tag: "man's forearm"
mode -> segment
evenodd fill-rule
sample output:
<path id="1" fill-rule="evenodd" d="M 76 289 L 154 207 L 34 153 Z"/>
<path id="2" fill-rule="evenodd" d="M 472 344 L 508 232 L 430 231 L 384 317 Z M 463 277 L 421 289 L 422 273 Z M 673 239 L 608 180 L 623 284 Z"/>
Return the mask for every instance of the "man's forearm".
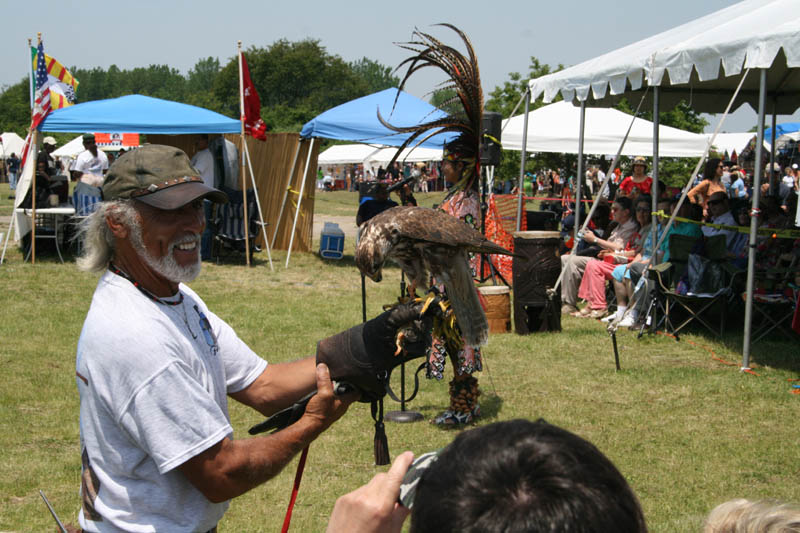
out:
<path id="1" fill-rule="evenodd" d="M 311 356 L 306 358 L 291 362 L 276 364 L 269 364 L 263 373 L 248 387 L 241 391 L 230 394 L 232 398 L 259 411 L 267 417 L 289 406 L 316 388 L 315 375 L 315 357 Z"/>
<path id="2" fill-rule="evenodd" d="M 228 441 L 228 444 L 233 446 L 232 455 L 235 459 L 221 475 L 219 501 L 224 501 L 240 495 L 276 476 L 294 457 L 299 452 L 313 441 L 323 430 L 322 425 L 315 425 L 306 418 L 301 418 L 298 422 L 276 433 L 260 437 Z"/>

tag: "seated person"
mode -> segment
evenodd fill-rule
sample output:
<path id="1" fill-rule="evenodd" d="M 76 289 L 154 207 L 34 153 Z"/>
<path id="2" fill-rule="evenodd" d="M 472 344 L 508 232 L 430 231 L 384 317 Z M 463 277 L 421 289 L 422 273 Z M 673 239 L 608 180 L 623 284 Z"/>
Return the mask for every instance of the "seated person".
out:
<path id="1" fill-rule="evenodd" d="M 51 194 L 51 181 L 47 169 L 47 162 L 41 159 L 37 161 L 37 169 L 35 179 L 35 200 L 36 208 L 44 208 L 51 207 L 49 200 Z M 33 188 L 30 183 L 25 197 L 19 205 L 22 208 L 33 208 Z"/>
<path id="2" fill-rule="evenodd" d="M 365 201 L 360 205 L 357 213 L 356 222 L 358 226 L 369 220 L 373 217 L 382 212 L 393 207 L 398 207 L 397 203 L 389 199 L 387 184 L 381 183 L 376 186 L 374 193 L 374 198 Z"/>
<path id="3" fill-rule="evenodd" d="M 587 227 L 587 231 L 592 231 L 597 237 L 602 238 L 609 234 L 609 229 L 611 225 L 611 207 L 607 200 L 601 198 L 598 202 L 597 206 Z M 596 257 L 601 249 L 598 245 L 588 245 L 585 240 L 581 240 L 578 244 L 576 251 L 577 255 Z M 574 217 L 571 222 L 574 224 Z"/>
<path id="4" fill-rule="evenodd" d="M 624 477 L 608 458 L 591 443 L 572 433 L 541 420 L 534 422 L 518 419 L 488 425 L 461 433 L 443 450 L 422 456 L 406 473 L 412 457 L 408 451 L 397 458 L 387 474 L 377 474 L 370 483 L 338 499 L 326 531 L 368 532 L 399 531 L 411 508 L 410 532 L 503 531 L 547 532 L 556 531 L 606 532 L 610 531 L 643 532 L 647 530 L 640 504 Z"/>
<path id="5" fill-rule="evenodd" d="M 583 310 L 572 313 L 575 317 L 601 318 L 607 314 L 607 307 L 605 295 L 605 281 L 613 279 L 612 274 L 618 264 L 626 264 L 632 259 L 641 259 L 643 254 L 648 261 L 656 244 L 652 242 L 651 221 L 651 198 L 646 195 L 640 195 L 637 199 L 635 205 L 635 216 L 640 229 L 629 239 L 624 250 L 620 252 L 601 251 L 597 259 L 588 262 L 579 289 L 578 296 L 586 300 L 588 304 Z M 625 307 L 620 315 L 624 314 Z"/>
<path id="6" fill-rule="evenodd" d="M 659 250 L 660 258 L 661 263 L 670 261 L 669 242 L 670 237 L 675 234 L 690 236 L 698 239 L 702 237 L 701 225 L 688 222 L 680 221 L 676 218 L 669 230 L 666 237 L 663 241 Z M 699 222 L 702 220 L 702 207 L 697 204 L 693 204 L 685 200 L 675 216 Z M 671 207 L 671 212 L 675 211 L 679 199 L 676 198 L 670 201 Z"/>
<path id="7" fill-rule="evenodd" d="M 631 237 L 638 229 L 638 224 L 633 215 L 633 203 L 628 197 L 619 197 L 612 205 L 612 215 L 617 225 L 611 231 L 607 239 L 598 238 L 593 232 L 587 232 L 582 238 L 590 245 L 596 244 L 605 250 L 612 252 L 619 252 L 624 250 Z M 568 314 L 577 311 L 578 290 L 586 265 L 593 257 L 578 256 L 574 254 L 561 255 L 561 265 L 564 272 L 561 288 L 562 314 Z"/>
<path id="8" fill-rule="evenodd" d="M 618 327 L 631 327 L 636 324 L 641 310 L 645 307 L 647 300 L 647 292 L 638 293 L 640 290 L 645 291 L 649 290 L 646 280 L 642 279 L 643 272 L 650 263 L 654 244 L 651 239 L 653 233 L 649 233 L 645 238 L 642 249 L 629 264 L 617 266 L 612 273 L 614 288 L 617 301 L 617 312 L 603 319 L 604 322 L 609 322 L 621 317 Z M 657 255 L 659 261 L 663 260 L 664 255 L 663 248 L 668 246 L 670 234 L 678 233 L 673 231 L 678 221 L 673 221 L 673 225 L 662 243 Z M 663 200 L 658 203 L 658 211 L 671 212 L 677 204 L 677 200 L 673 201 Z M 667 217 L 659 216 L 657 221 L 659 238 L 667 222 Z M 700 226 L 688 223 L 681 223 L 685 226 L 689 226 L 689 232 L 693 229 L 697 238 L 701 236 Z M 686 202 L 681 206 L 684 213 L 689 212 L 691 204 Z M 626 316 L 629 304 L 632 300 L 636 303 Z M 638 298 L 632 297 L 636 291 Z"/>
<path id="9" fill-rule="evenodd" d="M 746 257 L 747 235 L 732 229 L 722 229 L 709 226 L 702 226 L 702 233 L 706 238 L 721 234 L 725 235 L 728 257 L 738 265 L 736 266 L 741 266 L 741 260 Z M 731 212 L 729 205 L 727 194 L 723 191 L 717 191 L 710 196 L 707 202 L 707 207 L 709 218 L 709 223 L 734 226 L 738 225 Z"/>

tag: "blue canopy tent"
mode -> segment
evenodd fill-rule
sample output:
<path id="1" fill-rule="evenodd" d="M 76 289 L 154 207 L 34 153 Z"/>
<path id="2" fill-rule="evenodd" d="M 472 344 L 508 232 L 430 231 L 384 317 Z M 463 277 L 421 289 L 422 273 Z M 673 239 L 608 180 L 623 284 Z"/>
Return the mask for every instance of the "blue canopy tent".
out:
<path id="1" fill-rule="evenodd" d="M 161 134 L 240 133 L 240 121 L 200 107 L 141 95 L 126 95 L 118 98 L 88 102 L 56 110 L 47 116 L 40 126 L 40 130 L 50 132 L 133 132 L 145 134 Z"/>
<path id="2" fill-rule="evenodd" d="M 316 137 L 390 146 L 400 146 L 411 134 L 399 134 L 385 127 L 377 118 L 377 111 L 390 124 L 400 127 L 412 126 L 447 116 L 444 112 L 426 102 L 407 93 L 390 88 L 340 105 L 324 112 L 305 124 L 301 131 L 301 138 Z M 456 135 L 451 133 L 437 135 L 420 145 L 431 148 L 442 148 L 445 142 Z"/>
<path id="3" fill-rule="evenodd" d="M 433 120 L 447 116 L 444 112 L 422 100 L 395 88 L 390 88 L 345 103 L 324 112 L 305 124 L 300 133 L 302 138 L 312 139 L 305 168 L 308 172 L 315 137 L 389 146 L 400 146 L 412 134 L 399 134 L 384 126 L 377 118 L 378 110 L 386 122 L 398 127 L 415 126 Z M 430 148 L 442 148 L 447 141 L 455 137 L 456 133 L 441 133 L 419 145 Z M 298 153 L 296 152 L 287 183 L 287 192 L 284 196 L 277 220 L 281 219 L 288 196 L 288 185 L 294 172 Z M 286 262 L 288 268 L 292 245 L 290 241 Z M 293 240 L 297 217 L 296 212 L 291 236 Z M 301 185 L 300 195 L 302 199 L 303 189 Z M 273 242 L 277 235 L 276 231 Z"/>
<path id="4" fill-rule="evenodd" d="M 139 95 L 126 95 L 118 98 L 88 102 L 56 110 L 49 114 L 39 126 L 39 130 L 49 132 L 95 132 L 114 133 L 131 132 L 147 134 L 166 134 L 170 135 L 212 133 L 239 133 L 241 129 L 240 121 L 200 107 Z M 24 197 L 31 182 L 34 165 L 26 165 L 17 186 L 17 208 Z M 30 223 L 27 215 L 15 213 L 16 241 L 30 229 Z"/>
<path id="5" fill-rule="evenodd" d="M 793 133 L 800 130 L 800 122 L 793 122 L 787 123 L 778 124 L 775 129 L 775 137 L 776 139 L 786 134 Z M 764 139 L 772 138 L 772 128 L 768 128 L 764 130 Z"/>

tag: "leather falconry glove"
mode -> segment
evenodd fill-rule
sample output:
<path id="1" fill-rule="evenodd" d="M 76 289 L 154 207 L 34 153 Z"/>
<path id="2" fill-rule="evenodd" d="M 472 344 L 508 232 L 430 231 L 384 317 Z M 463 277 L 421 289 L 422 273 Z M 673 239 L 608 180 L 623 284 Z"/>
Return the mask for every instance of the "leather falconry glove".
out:
<path id="1" fill-rule="evenodd" d="M 424 316 L 420 316 L 423 303 L 404 303 L 396 306 L 368 321 L 320 341 L 317 346 L 316 363 L 324 363 L 328 366 L 336 395 L 355 391 L 361 394 L 360 401 L 367 403 L 381 399 L 386 393 L 386 384 L 393 369 L 402 363 L 426 355 L 431 343 L 433 315 L 439 309 L 439 305 L 430 305 Z M 316 391 L 303 398 L 295 404 L 277 413 L 249 430 L 250 434 L 282 429 L 297 421 L 304 413 L 306 405 Z M 402 352 L 396 355 L 398 332 L 402 332 Z"/>
<path id="2" fill-rule="evenodd" d="M 319 342 L 317 348 L 317 363 L 324 363 L 329 367 L 332 380 L 350 385 L 361 393 L 360 402 L 370 402 L 382 398 L 386 393 L 386 384 L 392 370 L 402 363 L 425 355 L 431 344 L 432 312 L 427 312 L 420 318 L 421 303 L 406 303 L 397 305 L 373 319 Z M 396 355 L 398 342 L 402 345 L 402 352 Z M 401 332 L 402 340 L 397 341 L 398 333 Z M 438 306 L 430 306 L 429 310 L 438 309 Z"/>

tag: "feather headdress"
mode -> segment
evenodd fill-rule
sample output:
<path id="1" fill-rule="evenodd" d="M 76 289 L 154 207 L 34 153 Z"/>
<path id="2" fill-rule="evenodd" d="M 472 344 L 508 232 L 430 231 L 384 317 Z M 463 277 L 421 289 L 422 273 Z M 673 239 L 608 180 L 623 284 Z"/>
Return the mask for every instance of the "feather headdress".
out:
<path id="1" fill-rule="evenodd" d="M 447 116 L 426 122 L 416 126 L 402 127 L 393 126 L 382 118 L 378 110 L 378 118 L 383 125 L 399 133 L 413 133 L 402 145 L 390 163 L 390 167 L 404 148 L 411 145 L 415 147 L 437 134 L 447 132 L 457 132 L 458 136 L 445 146 L 444 159 L 464 162 L 464 168 L 461 178 L 452 191 L 473 188 L 477 183 L 476 179 L 480 173 L 480 151 L 482 128 L 483 96 L 477 60 L 470 41 L 461 30 L 451 24 L 443 23 L 438 25 L 448 27 L 458 34 L 466 46 L 467 57 L 454 48 L 446 45 L 429 34 L 416 30 L 413 34 L 414 41 L 398 44 L 403 48 L 412 51 L 414 55 L 401 62 L 396 70 L 408 64 L 408 69 L 398 88 L 402 90 L 411 75 L 422 68 L 433 67 L 441 69 L 449 78 L 438 86 L 441 90 L 455 90 L 455 94 L 441 105 L 446 109 L 460 103 L 459 110 Z"/>

